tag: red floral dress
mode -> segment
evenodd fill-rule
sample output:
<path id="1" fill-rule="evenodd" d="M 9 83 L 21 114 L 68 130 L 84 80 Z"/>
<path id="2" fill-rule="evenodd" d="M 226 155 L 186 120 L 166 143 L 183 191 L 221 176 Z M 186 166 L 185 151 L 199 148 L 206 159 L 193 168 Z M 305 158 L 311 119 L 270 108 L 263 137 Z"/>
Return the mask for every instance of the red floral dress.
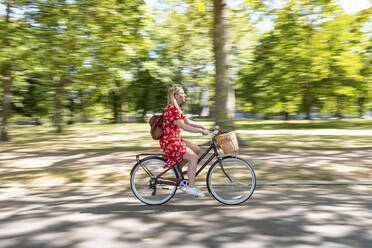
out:
<path id="1" fill-rule="evenodd" d="M 177 162 L 181 161 L 186 151 L 186 144 L 180 136 L 180 128 L 174 124 L 174 121 L 184 119 L 185 115 L 182 113 L 180 114 L 177 108 L 173 105 L 169 105 L 164 113 L 163 120 L 163 130 L 164 128 L 163 134 L 159 142 L 162 149 L 167 160 L 166 164 L 164 166 L 165 169 L 168 168 Z"/>

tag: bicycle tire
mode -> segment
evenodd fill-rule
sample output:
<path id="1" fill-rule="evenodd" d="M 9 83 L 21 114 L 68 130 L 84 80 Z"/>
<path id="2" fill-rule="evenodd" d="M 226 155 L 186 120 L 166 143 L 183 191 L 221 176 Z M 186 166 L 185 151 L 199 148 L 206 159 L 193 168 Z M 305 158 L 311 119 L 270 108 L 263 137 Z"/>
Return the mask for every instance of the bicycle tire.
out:
<path id="1" fill-rule="evenodd" d="M 157 157 L 147 157 L 137 162 L 134 166 L 131 171 L 130 183 L 131 189 L 136 198 L 142 202 L 148 205 L 160 205 L 165 203 L 169 201 L 174 195 L 176 193 L 177 187 L 176 185 L 167 185 L 159 183 L 154 184 L 152 180 L 158 175 L 164 171 L 163 166 L 166 162 L 163 158 Z M 174 178 L 178 178 L 178 174 L 176 172 L 174 168 L 169 169 L 162 177 Z M 153 176 L 151 176 L 146 172 L 145 168 L 152 173 Z"/>
<path id="2" fill-rule="evenodd" d="M 256 185 L 256 176 L 254 172 L 253 168 L 249 162 L 237 157 L 227 156 L 222 158 L 222 165 L 224 172 L 221 168 L 220 164 L 217 160 L 210 168 L 207 175 L 207 184 L 208 190 L 215 199 L 220 202 L 227 205 L 237 205 L 242 203 L 249 199 L 253 195 Z M 229 176 L 228 178 L 226 174 Z M 225 175 L 224 170 L 226 173 Z"/>

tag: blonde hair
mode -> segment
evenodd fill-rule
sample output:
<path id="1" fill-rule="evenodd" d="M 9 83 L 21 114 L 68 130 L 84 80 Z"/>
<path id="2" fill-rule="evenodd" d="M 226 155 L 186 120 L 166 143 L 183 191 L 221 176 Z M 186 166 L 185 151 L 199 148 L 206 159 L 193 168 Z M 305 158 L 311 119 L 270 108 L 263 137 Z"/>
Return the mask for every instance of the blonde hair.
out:
<path id="1" fill-rule="evenodd" d="M 168 94 L 168 106 L 170 105 L 174 105 L 178 110 L 180 114 L 183 113 L 175 98 L 175 94 L 176 94 L 181 90 L 183 90 L 183 87 L 180 85 L 175 85 L 170 88 Z"/>

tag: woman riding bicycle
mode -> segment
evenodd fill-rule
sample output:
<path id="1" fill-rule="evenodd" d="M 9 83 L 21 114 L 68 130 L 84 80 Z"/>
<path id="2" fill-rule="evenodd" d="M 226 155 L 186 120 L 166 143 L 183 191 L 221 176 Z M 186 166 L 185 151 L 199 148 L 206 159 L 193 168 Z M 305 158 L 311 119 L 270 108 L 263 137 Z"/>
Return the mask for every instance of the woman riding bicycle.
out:
<path id="1" fill-rule="evenodd" d="M 168 105 L 164 112 L 163 121 L 163 128 L 164 130 L 162 138 L 160 140 L 160 146 L 163 151 L 167 161 L 164 168 L 167 168 L 182 160 L 189 162 L 187 174 L 188 176 L 188 186 L 184 192 L 197 196 L 204 196 L 206 195 L 195 186 L 195 176 L 197 167 L 198 155 L 200 152 L 200 148 L 191 142 L 183 140 L 180 135 L 180 129 L 193 133 L 200 133 L 204 135 L 209 135 L 209 129 L 190 120 L 184 115 L 180 107 L 180 105 L 184 103 L 186 99 L 186 95 L 182 87 L 177 85 L 170 88 L 168 95 Z"/>

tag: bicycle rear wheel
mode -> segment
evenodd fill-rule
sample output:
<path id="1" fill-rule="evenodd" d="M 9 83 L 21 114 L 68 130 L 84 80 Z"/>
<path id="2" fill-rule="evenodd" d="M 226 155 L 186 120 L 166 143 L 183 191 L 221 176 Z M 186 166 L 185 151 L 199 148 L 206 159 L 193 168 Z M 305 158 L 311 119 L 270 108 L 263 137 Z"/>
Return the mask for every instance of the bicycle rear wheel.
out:
<path id="1" fill-rule="evenodd" d="M 165 160 L 159 157 L 149 157 L 151 158 L 146 158 L 138 162 L 133 168 L 131 172 L 130 184 L 132 191 L 137 198 L 144 203 L 150 205 L 158 205 L 163 204 L 171 199 L 174 195 L 177 189 L 176 183 L 166 179 L 173 179 L 178 177 L 173 167 L 169 170 L 159 178 L 156 177 L 164 172 L 163 166 L 166 162 Z"/>
<path id="2" fill-rule="evenodd" d="M 240 158 L 234 157 L 228 157 L 222 158 L 222 168 L 217 160 L 208 171 L 207 180 L 207 185 L 209 191 L 215 199 L 224 204 L 231 205 L 235 205 L 243 203 L 251 197 L 255 189 L 256 185 L 256 177 L 253 169 L 251 165 L 246 161 Z"/>

